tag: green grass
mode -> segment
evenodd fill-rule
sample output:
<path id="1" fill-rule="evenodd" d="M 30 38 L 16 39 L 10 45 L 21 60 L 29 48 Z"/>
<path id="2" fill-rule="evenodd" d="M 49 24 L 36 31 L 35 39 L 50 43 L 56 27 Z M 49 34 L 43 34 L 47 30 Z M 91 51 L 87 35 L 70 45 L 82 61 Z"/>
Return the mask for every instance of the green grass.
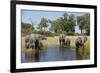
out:
<path id="1" fill-rule="evenodd" d="M 87 41 L 88 42 L 86 42 L 84 47 L 79 48 L 79 52 L 80 54 L 84 59 L 89 58 L 90 58 L 90 38 L 89 36 Z"/>

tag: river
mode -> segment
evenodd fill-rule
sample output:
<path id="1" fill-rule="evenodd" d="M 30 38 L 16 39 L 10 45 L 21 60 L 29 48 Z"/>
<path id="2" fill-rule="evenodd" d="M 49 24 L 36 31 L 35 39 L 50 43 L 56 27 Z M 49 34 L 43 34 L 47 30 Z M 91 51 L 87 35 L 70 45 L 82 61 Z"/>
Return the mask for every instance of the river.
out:
<path id="1" fill-rule="evenodd" d="M 59 46 L 55 45 L 51 45 L 53 46 L 48 46 L 48 48 L 45 48 L 40 50 L 36 50 L 34 49 L 30 51 L 26 52 L 22 52 L 21 55 L 21 61 L 22 63 L 35 62 L 43 62 L 56 61 L 66 61 L 77 60 L 81 60 L 84 58 L 79 54 L 77 54 L 75 49 L 73 48 L 59 48 Z"/>

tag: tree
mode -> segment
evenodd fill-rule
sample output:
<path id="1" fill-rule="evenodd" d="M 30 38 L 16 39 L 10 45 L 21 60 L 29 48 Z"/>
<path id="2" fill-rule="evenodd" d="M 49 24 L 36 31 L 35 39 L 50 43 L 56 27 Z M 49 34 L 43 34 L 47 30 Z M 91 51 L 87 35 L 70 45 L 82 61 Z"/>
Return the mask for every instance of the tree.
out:
<path id="1" fill-rule="evenodd" d="M 78 16 L 77 19 L 78 24 L 81 31 L 81 34 L 83 34 L 83 30 L 85 30 L 88 35 L 90 34 L 90 15 L 87 13 L 81 16 Z"/>
<path id="2" fill-rule="evenodd" d="M 49 22 L 51 23 L 51 30 L 52 30 L 56 33 L 57 33 L 61 30 L 61 26 L 59 22 L 59 19 Z"/>
<path id="3" fill-rule="evenodd" d="M 72 13 L 71 15 L 70 13 L 68 21 L 69 25 L 69 32 L 75 32 L 75 28 L 76 22 L 75 24 L 76 20 L 75 22 L 75 17 Z"/>
<path id="4" fill-rule="evenodd" d="M 46 27 L 48 27 L 47 21 L 48 22 L 46 18 L 41 18 L 41 20 L 39 26 L 40 30 L 45 30 Z"/>
<path id="5" fill-rule="evenodd" d="M 86 21 L 85 26 L 86 34 L 89 35 L 90 35 L 90 15 L 91 14 L 87 13 L 84 15 L 85 19 L 85 23 Z"/>
<path id="6" fill-rule="evenodd" d="M 64 31 L 66 31 L 68 33 L 72 33 L 73 32 L 74 34 L 75 28 L 75 18 L 73 14 L 69 14 L 71 15 L 67 15 L 67 20 L 65 17 L 63 20 L 64 25 L 63 23 L 64 26 Z"/>
<path id="7" fill-rule="evenodd" d="M 31 17 L 30 19 L 29 17 L 29 19 L 31 23 L 31 28 L 33 28 L 34 24 Z"/>
<path id="8" fill-rule="evenodd" d="M 29 23 L 21 22 L 21 32 L 22 36 L 24 36 L 30 34 L 34 31 L 34 27 Z"/>
<path id="9" fill-rule="evenodd" d="M 55 33 L 63 33 L 61 32 L 66 33 L 71 33 L 69 32 L 73 33 L 72 32 L 74 33 L 75 29 L 74 25 L 75 27 L 75 20 L 74 15 L 70 14 L 69 16 L 69 14 L 65 12 L 62 16 L 62 17 L 59 18 L 53 21 L 50 21 L 52 26 L 51 27 L 52 31 L 53 29 Z"/>
<path id="10" fill-rule="evenodd" d="M 83 33 L 84 27 L 85 23 L 84 25 L 84 20 L 83 16 L 78 16 L 77 19 L 78 24 L 81 31 L 81 35 Z"/>
<path id="11" fill-rule="evenodd" d="M 63 19 L 67 21 L 69 16 L 67 12 L 66 11 L 63 15 Z"/>

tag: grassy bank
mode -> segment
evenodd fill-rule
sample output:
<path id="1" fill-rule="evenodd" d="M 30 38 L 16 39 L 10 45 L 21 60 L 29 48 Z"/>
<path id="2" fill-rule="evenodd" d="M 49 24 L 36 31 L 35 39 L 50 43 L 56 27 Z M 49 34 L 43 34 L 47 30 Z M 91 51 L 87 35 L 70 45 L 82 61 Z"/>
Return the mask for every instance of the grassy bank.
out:
<path id="1" fill-rule="evenodd" d="M 59 37 L 57 36 L 53 37 L 47 37 L 47 40 L 43 40 L 42 42 L 45 49 L 46 48 L 50 45 L 58 45 L 59 47 Z M 71 41 L 71 48 L 75 48 L 75 40 L 79 37 L 83 37 L 81 36 L 66 36 L 67 39 L 68 37 Z M 86 43 L 85 44 L 85 49 L 89 54 L 90 48 L 90 38 L 91 37 L 87 36 L 88 39 Z M 25 44 L 24 40 L 26 39 L 23 37 L 21 39 L 21 48 L 23 49 L 21 49 L 23 52 L 26 51 Z"/>
<path id="2" fill-rule="evenodd" d="M 86 43 L 85 42 L 85 47 L 83 48 L 84 47 L 79 48 L 79 53 L 81 57 L 82 55 L 83 59 L 89 59 L 90 57 L 90 38 L 91 37 L 87 36 L 88 39 Z M 57 36 L 53 37 L 47 37 L 47 40 L 44 40 L 42 41 L 43 45 L 43 49 L 49 48 L 47 47 L 50 46 L 54 45 L 59 46 L 59 37 Z M 23 36 L 21 39 L 21 51 L 23 52 L 34 51 L 31 49 L 26 49 L 25 46 L 25 38 Z M 75 40 L 79 37 L 83 37 L 81 36 L 66 36 L 67 39 L 68 37 L 71 41 L 71 45 L 70 48 L 75 49 Z M 67 48 L 66 47 L 66 49 L 67 49 Z"/>
<path id="3" fill-rule="evenodd" d="M 42 42 L 45 44 L 50 45 L 59 45 L 59 37 L 57 36 L 53 37 L 47 37 L 47 40 Z M 78 37 L 83 37 L 81 36 L 66 36 L 67 39 L 68 37 L 71 41 L 71 48 L 75 48 L 75 42 Z M 87 36 L 88 39 L 86 43 L 85 42 L 86 48 L 90 48 L 90 38 L 91 37 Z"/>

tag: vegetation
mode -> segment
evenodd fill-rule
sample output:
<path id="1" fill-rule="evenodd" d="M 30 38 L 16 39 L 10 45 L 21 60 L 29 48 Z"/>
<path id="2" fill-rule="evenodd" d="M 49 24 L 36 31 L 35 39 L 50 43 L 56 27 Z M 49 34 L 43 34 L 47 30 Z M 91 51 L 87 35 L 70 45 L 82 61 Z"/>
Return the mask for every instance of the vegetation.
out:
<path id="1" fill-rule="evenodd" d="M 48 27 L 47 21 L 48 22 L 46 18 L 41 18 L 41 19 L 38 29 L 40 29 L 40 31 L 43 30 L 41 31 L 45 30 L 46 27 Z"/>
<path id="2" fill-rule="evenodd" d="M 90 35 L 90 15 L 88 13 L 82 16 L 78 16 L 77 19 L 78 24 L 81 31 L 81 35 L 83 32 L 83 30 L 85 30 L 87 35 Z"/>
<path id="3" fill-rule="evenodd" d="M 32 33 L 33 33 L 34 29 L 34 28 L 31 24 L 22 22 L 21 25 L 21 32 L 22 36 L 28 35 Z"/>
<path id="4" fill-rule="evenodd" d="M 60 34 L 71 35 L 77 35 L 77 33 L 75 33 L 76 20 L 74 15 L 72 14 L 68 14 L 66 11 L 62 16 L 55 20 L 53 20 L 47 19 L 43 17 L 41 18 L 40 23 L 39 23 L 37 28 L 38 30 L 35 29 L 33 25 L 33 23 L 29 24 L 29 23 L 22 22 L 21 25 L 22 31 L 21 29 L 22 35 L 23 36 L 27 35 L 25 34 L 30 34 L 34 32 L 34 33 L 41 34 L 48 36 L 56 36 Z M 86 31 L 85 32 L 86 35 L 90 35 L 90 15 L 87 13 L 83 14 L 85 15 L 77 16 L 77 24 L 78 22 L 77 27 L 78 25 L 81 31 L 81 34 L 78 35 L 82 35 L 84 32 L 82 31 Z M 48 31 L 44 28 L 48 28 L 49 25 L 51 25 L 50 29 Z M 32 20 L 30 21 L 32 22 Z"/>
<path id="5" fill-rule="evenodd" d="M 68 15 L 67 13 L 64 13 L 62 17 L 58 18 L 57 20 L 51 21 L 49 22 L 53 25 L 51 25 L 51 29 L 54 33 L 58 33 L 71 34 L 69 33 L 74 34 L 75 30 L 75 19 L 74 15 L 70 14 L 72 15 Z"/>

